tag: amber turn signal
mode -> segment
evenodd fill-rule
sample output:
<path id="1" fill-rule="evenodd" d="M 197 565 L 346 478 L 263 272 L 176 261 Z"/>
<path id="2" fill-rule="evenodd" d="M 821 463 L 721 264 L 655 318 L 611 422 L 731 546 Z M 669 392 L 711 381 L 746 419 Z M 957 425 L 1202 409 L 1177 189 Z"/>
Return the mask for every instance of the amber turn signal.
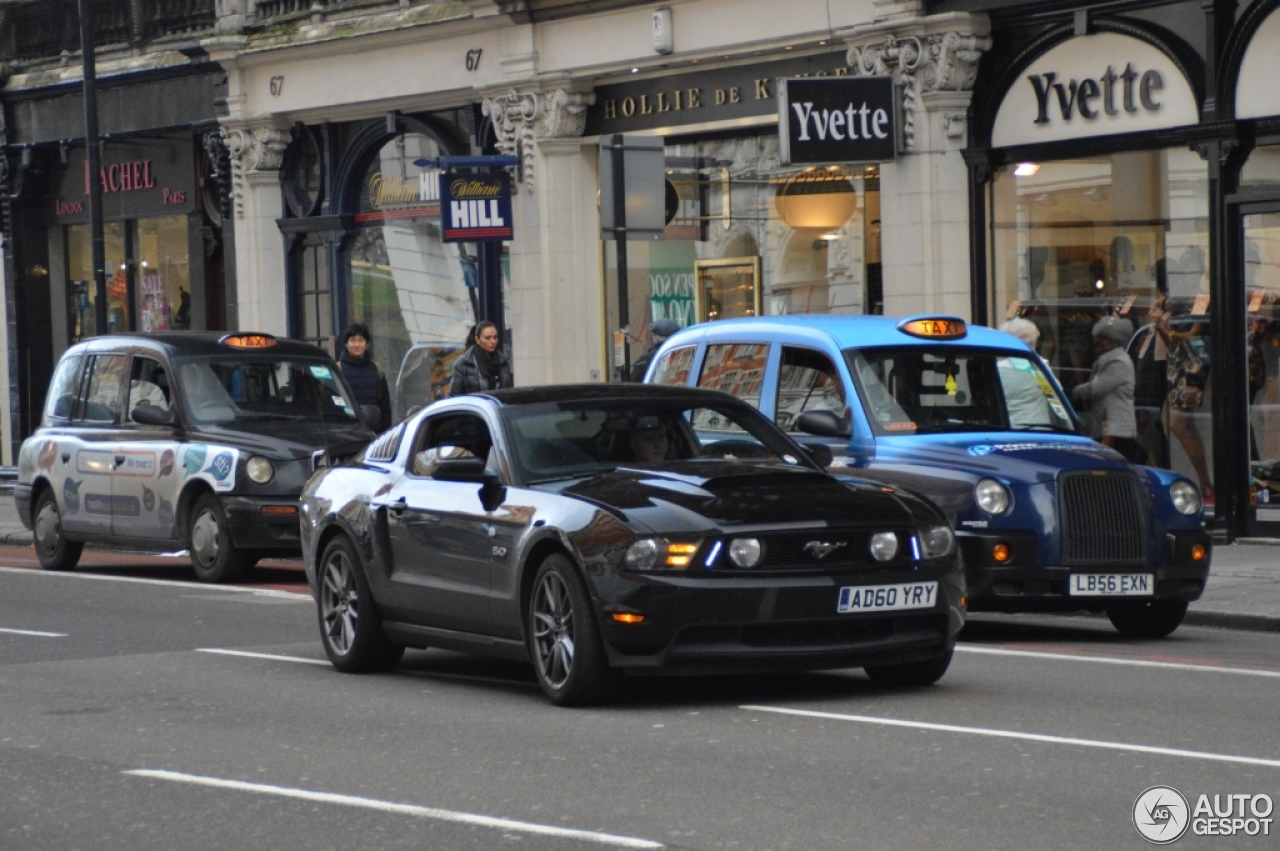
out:
<path id="1" fill-rule="evenodd" d="M 644 616 L 639 614 L 631 613 L 612 613 L 612 619 L 618 622 L 628 624 L 637 624 L 643 622 Z"/>
<path id="2" fill-rule="evenodd" d="M 275 516 L 292 516 L 298 514 L 298 507 L 295 505 L 267 505 L 260 508 L 261 514 Z"/>
<path id="3" fill-rule="evenodd" d="M 1198 562 L 1204 560 L 1207 555 L 1207 549 L 1204 544 L 1196 543 L 1191 547 L 1191 555 L 1193 560 Z"/>
<path id="4" fill-rule="evenodd" d="M 996 544 L 992 548 L 992 557 L 998 563 L 1004 563 L 1010 560 L 1012 556 L 1011 548 L 1005 543 L 1001 542 Z"/>

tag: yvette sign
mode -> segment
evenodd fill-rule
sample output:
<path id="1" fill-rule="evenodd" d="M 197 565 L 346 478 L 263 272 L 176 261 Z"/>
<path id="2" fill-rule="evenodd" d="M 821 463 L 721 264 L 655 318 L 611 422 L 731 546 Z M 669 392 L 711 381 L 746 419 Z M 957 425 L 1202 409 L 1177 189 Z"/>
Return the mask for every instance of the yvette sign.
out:
<path id="1" fill-rule="evenodd" d="M 1002 101 L 992 131 L 992 147 L 1001 147 L 1163 129 L 1196 124 L 1199 120 L 1199 105 L 1193 89 L 1171 58 L 1154 46 L 1130 36 L 1105 32 L 1069 39 L 1034 60 L 1019 76 Z"/>
<path id="2" fill-rule="evenodd" d="M 888 77 L 791 78 L 779 80 L 777 85 L 781 163 L 785 164 L 874 163 L 893 161 L 896 152 L 895 91 L 892 79 Z"/>

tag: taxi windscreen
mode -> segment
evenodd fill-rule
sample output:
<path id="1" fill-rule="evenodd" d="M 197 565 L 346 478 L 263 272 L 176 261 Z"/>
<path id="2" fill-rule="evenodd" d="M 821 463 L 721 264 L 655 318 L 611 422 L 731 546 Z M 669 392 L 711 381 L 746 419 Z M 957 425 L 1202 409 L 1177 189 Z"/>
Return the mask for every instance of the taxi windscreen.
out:
<path id="1" fill-rule="evenodd" d="M 348 423 L 358 423 L 358 409 L 332 364 L 326 361 L 301 358 L 283 360 L 276 356 L 259 356 L 244 354 L 178 360 L 177 367 L 180 399 L 189 418 L 198 424 L 222 424 L 251 420 L 327 420 Z"/>
<path id="2" fill-rule="evenodd" d="M 1078 434 L 1065 404 L 1035 359 L 1015 353 L 949 347 L 944 350 L 929 348 L 845 350 L 846 356 L 869 421 L 878 435 L 892 435 L 984 431 L 1043 431 Z"/>

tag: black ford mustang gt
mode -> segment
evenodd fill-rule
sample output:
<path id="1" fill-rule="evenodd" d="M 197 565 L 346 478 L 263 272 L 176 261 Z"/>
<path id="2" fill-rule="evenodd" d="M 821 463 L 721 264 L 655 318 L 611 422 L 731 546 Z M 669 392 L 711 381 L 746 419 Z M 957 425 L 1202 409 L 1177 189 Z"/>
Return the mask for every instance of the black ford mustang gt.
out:
<path id="1" fill-rule="evenodd" d="M 932 684 L 946 672 L 964 615 L 963 572 L 949 525 L 931 503 L 879 484 L 847 484 L 830 477 L 795 443 L 753 408 L 725 394 L 684 388 L 601 384 L 518 389 L 447 399 L 422 410 L 376 440 L 350 464 L 325 470 L 309 480 L 302 497 L 301 533 L 325 651 L 337 669 L 352 672 L 393 668 L 407 647 L 473 651 L 532 661 L 538 681 L 553 703 L 573 706 L 602 699 L 619 673 L 710 673 L 862 667 L 877 682 L 904 685 Z"/>

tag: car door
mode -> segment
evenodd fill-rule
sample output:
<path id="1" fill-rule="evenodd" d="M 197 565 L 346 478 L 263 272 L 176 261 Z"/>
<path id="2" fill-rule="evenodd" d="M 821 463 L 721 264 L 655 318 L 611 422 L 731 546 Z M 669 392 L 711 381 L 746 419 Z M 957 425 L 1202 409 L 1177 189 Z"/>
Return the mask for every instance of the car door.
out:
<path id="1" fill-rule="evenodd" d="M 122 354 L 95 354 L 89 363 L 73 410 L 72 425 L 65 439 L 59 438 L 58 452 L 65 474 L 58 485 L 64 530 L 75 535 L 107 535 L 111 533 L 113 512 L 112 473 L 116 465 L 114 449 L 121 436 L 123 386 L 127 373 L 128 357 Z"/>
<path id="2" fill-rule="evenodd" d="M 167 371 L 161 361 L 151 356 L 132 356 L 126 393 L 125 421 L 113 454 L 112 487 L 112 530 L 114 535 L 135 538 L 166 539 L 175 538 L 177 490 L 182 477 L 176 467 L 177 443 L 175 425 L 139 422 L 133 413 L 140 408 L 173 415 Z"/>
<path id="3" fill-rule="evenodd" d="M 431 476 L 443 461 L 473 458 L 488 461 L 493 445 L 488 424 L 480 413 L 451 411 L 422 421 L 404 474 L 384 497 L 388 513 L 388 529 L 393 563 L 390 578 L 398 598 L 412 618 L 427 626 L 469 632 L 489 632 L 491 623 L 489 600 L 495 529 L 481 501 L 479 483 L 442 481 Z"/>

